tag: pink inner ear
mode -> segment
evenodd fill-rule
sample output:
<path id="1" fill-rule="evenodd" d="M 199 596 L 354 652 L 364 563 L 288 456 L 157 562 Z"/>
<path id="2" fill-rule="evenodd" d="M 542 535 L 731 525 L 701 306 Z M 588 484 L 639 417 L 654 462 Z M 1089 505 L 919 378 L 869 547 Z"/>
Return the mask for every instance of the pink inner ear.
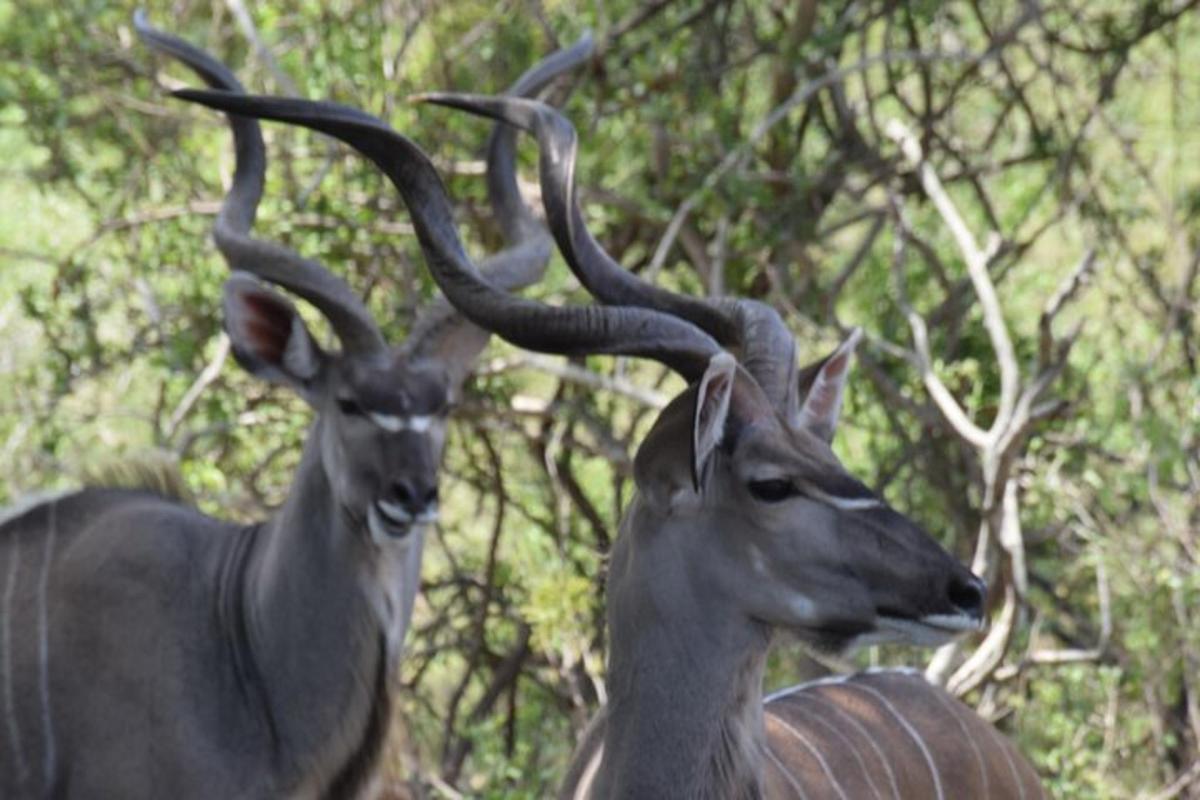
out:
<path id="1" fill-rule="evenodd" d="M 291 332 L 292 322 L 292 314 L 290 309 L 283 307 L 272 298 L 261 294 L 244 293 L 239 295 L 244 311 L 240 318 L 244 342 L 254 351 L 254 355 L 270 364 L 279 364 L 283 358 Z"/>
<path id="2" fill-rule="evenodd" d="M 820 378 L 829 379 L 834 379 L 840 377 L 845 371 L 849 363 L 849 359 L 851 352 L 843 348 L 838 350 L 823 366 L 820 371 Z"/>
<path id="3" fill-rule="evenodd" d="M 828 378 L 823 369 L 810 392 L 805 404 L 805 409 L 810 416 L 818 420 L 825 421 L 832 415 L 836 413 L 840 397 L 841 382 L 836 377 Z"/>
<path id="4" fill-rule="evenodd" d="M 805 404 L 809 414 L 818 419 L 824 420 L 837 413 L 845 377 L 850 358 L 850 351 L 838 350 L 821 368 L 811 389 Z"/>

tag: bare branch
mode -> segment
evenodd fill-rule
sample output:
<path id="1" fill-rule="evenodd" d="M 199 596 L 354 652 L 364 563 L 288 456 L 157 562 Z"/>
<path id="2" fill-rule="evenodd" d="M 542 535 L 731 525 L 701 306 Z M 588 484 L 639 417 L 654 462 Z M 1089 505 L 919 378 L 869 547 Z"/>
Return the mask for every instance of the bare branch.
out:
<path id="1" fill-rule="evenodd" d="M 1054 319 L 1063 308 L 1078 292 L 1088 280 L 1095 267 L 1095 249 L 1089 249 L 1072 272 L 1061 284 L 1046 304 L 1039 320 L 1039 356 L 1043 368 L 1051 363 L 1053 356 L 1052 352 L 1054 340 L 1052 329 Z"/>
<path id="2" fill-rule="evenodd" d="M 700 187 L 695 190 L 678 206 L 657 246 L 647 270 L 651 276 L 663 266 L 683 224 L 700 200 L 718 184 L 729 171 L 741 168 L 748 159 L 753 147 L 776 125 L 795 109 L 808 101 L 822 90 L 839 83 L 855 74 L 884 63 L 948 61 L 979 62 L 989 57 L 990 52 L 920 51 L 885 51 L 846 66 L 835 68 L 801 86 L 787 99 L 759 121 L 748 136 L 726 154 L 716 167 L 706 175 Z"/>
<path id="3" fill-rule="evenodd" d="M 228 336 L 223 331 L 218 338 L 217 349 L 212 358 L 183 396 L 167 422 L 163 435 L 164 440 L 169 442 L 173 439 L 183 421 L 190 412 L 206 388 L 216 380 L 230 352 L 231 344 Z"/>
<path id="4" fill-rule="evenodd" d="M 991 234 L 985 248 L 980 248 L 931 165 L 925 160 L 918 141 L 902 122 L 893 118 L 885 126 L 886 134 L 897 142 L 906 158 L 918 173 L 924 191 L 934 203 L 957 243 L 979 301 L 985 324 L 997 358 L 1001 383 L 1000 395 L 997 414 L 987 435 L 994 439 L 1007 427 L 1017 398 L 1020 376 L 1016 356 L 988 268 L 1000 245 L 999 234 Z"/>

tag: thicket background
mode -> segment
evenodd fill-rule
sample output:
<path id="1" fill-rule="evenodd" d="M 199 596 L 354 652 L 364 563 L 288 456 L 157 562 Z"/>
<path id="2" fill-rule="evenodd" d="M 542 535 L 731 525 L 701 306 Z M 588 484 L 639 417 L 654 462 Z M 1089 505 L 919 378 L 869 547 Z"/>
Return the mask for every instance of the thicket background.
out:
<path id="1" fill-rule="evenodd" d="M 443 168 L 475 254 L 498 247 L 479 176 L 486 123 L 450 111 L 410 106 L 405 96 L 430 88 L 497 92 L 540 56 L 591 27 L 600 44 L 566 108 L 582 133 L 580 174 L 589 222 L 622 263 L 678 290 L 762 297 L 784 312 L 806 358 L 817 358 L 853 324 L 867 332 L 837 448 L 849 466 L 988 575 L 992 586 L 993 632 L 939 654 L 896 648 L 861 653 L 855 661 L 927 666 L 1017 740 L 1058 797 L 1200 797 L 1200 395 L 1196 328 L 1200 193 L 1200 22 L 1193 2 L 1054 0 L 1048 2 L 733 0 L 318 1 L 250 5 L 228 2 L 147 2 L 150 20 L 224 58 L 251 90 L 335 99 L 383 116 L 429 150 Z M 298 400 L 247 378 L 226 355 L 217 312 L 224 267 L 207 236 L 233 164 L 222 118 L 168 99 L 166 89 L 196 80 L 137 44 L 127 2 L 0 3 L 0 503 L 37 488 L 76 485 L 82 472 L 120 454 L 168 453 L 206 511 L 242 518 L 265 515 L 286 489 L 310 416 Z M 603 562 L 630 491 L 630 455 L 657 409 L 680 385 L 653 366 L 602 358 L 571 364 L 492 346 L 454 424 L 443 479 L 444 521 L 427 554 L 422 598 L 399 677 L 402 712 L 387 761 L 395 785 L 427 797 L 544 797 L 562 774 L 572 741 L 604 693 Z M 270 124 L 271 176 L 256 231 L 325 261 L 364 293 L 391 335 L 399 338 L 432 288 L 397 196 L 364 162 L 320 138 Z M 773 687 L 815 674 L 821 667 L 784 638 L 771 668 Z M 531 294 L 553 302 L 587 302 L 559 259 Z"/>

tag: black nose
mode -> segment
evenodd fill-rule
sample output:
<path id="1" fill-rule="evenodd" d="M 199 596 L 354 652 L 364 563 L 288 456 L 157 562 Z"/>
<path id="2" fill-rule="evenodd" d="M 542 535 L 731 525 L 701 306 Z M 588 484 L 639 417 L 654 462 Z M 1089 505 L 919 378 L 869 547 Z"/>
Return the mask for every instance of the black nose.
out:
<path id="1" fill-rule="evenodd" d="M 437 504 L 438 500 L 438 490 L 436 484 L 428 485 L 406 479 L 399 479 L 392 483 L 392 493 L 395 500 L 411 513 L 416 515 Z"/>
<path id="2" fill-rule="evenodd" d="M 966 577 L 961 578 L 957 577 L 951 579 L 948 588 L 948 599 L 953 606 L 964 613 L 975 619 L 982 619 L 984 613 L 986 600 L 986 584 L 973 574 L 968 573 Z"/>

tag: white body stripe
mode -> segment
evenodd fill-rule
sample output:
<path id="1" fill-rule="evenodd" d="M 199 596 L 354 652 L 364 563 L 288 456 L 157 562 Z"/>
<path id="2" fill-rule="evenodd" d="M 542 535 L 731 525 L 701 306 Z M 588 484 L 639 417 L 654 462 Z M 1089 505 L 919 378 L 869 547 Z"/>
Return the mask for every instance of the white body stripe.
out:
<path id="1" fill-rule="evenodd" d="M 1007 747 L 1004 746 L 1002 742 L 998 742 L 997 746 L 1001 751 L 1013 777 L 1019 793 L 1019 800 L 1025 800 L 1025 792 L 1024 785 L 1016 766 Z"/>
<path id="2" fill-rule="evenodd" d="M 767 695 L 763 701 L 765 705 L 778 699 L 787 697 L 813 687 L 825 685 L 833 685 L 844 683 L 849 676 L 842 674 L 833 674 L 795 685 L 785 687 Z"/>
<path id="3" fill-rule="evenodd" d="M 803 788 L 797 781 L 790 771 L 786 767 L 775 755 L 768 746 L 765 750 L 766 754 L 778 771 L 782 773 L 801 800 L 807 800 L 807 795 Z"/>
<path id="4" fill-rule="evenodd" d="M 861 723 L 851 715 L 845 712 L 834 703 L 818 694 L 813 694 L 812 699 L 825 704 L 838 716 L 857 731 L 864 737 L 875 752 L 887 775 L 894 799 L 901 800 L 898 782 L 886 751 L 879 746 L 871 732 Z"/>
<path id="5" fill-rule="evenodd" d="M 602 761 L 604 749 L 602 744 L 597 749 L 594 755 L 580 778 L 573 796 L 573 800 L 588 800 L 591 793 L 591 787 Z"/>
<path id="6" fill-rule="evenodd" d="M 824 757 L 810 739 L 797 730 L 785 720 L 780 717 L 775 717 L 776 721 L 812 753 L 835 790 L 840 800 L 849 800 L 832 770 Z"/>
<path id="7" fill-rule="evenodd" d="M 14 534 L 12 538 L 11 556 L 5 582 L 2 605 L 0 609 L 0 670 L 3 676 L 3 696 L 7 734 L 18 773 L 18 779 L 22 784 L 27 778 L 28 770 L 22 745 L 19 725 L 12 693 L 12 665 L 11 650 L 12 602 L 15 592 L 20 560 L 20 537 Z"/>
<path id="8" fill-rule="evenodd" d="M 953 700 L 945 697 L 939 692 L 932 692 L 939 704 L 946 709 L 958 725 L 974 754 L 980 773 L 982 781 L 982 795 L 985 797 L 989 796 L 989 780 L 988 773 L 982 752 L 966 724 L 962 719 L 960 713 Z"/>
<path id="9" fill-rule="evenodd" d="M 69 495 L 77 493 L 77 489 L 62 490 L 32 493 L 23 497 L 13 504 L 0 510 L 0 527 L 38 506 L 59 500 Z"/>
<path id="10" fill-rule="evenodd" d="M 873 796 L 877 798 L 882 797 L 882 793 L 873 778 L 855 743 L 835 725 L 815 714 L 810 717 L 812 721 L 818 723 L 843 742 L 861 770 L 866 781 L 871 788 Z M 816 702 L 816 698 L 809 694 L 807 695 L 799 695 L 795 699 Z"/>
<path id="11" fill-rule="evenodd" d="M 939 771 L 928 748 L 923 739 L 913 727 L 899 712 L 895 707 L 883 694 L 871 687 L 851 682 L 847 685 L 864 691 L 876 697 L 892 715 L 896 718 L 918 746 L 925 760 L 933 779 L 937 800 L 945 800 L 944 793 L 941 783 Z"/>
<path id="12" fill-rule="evenodd" d="M 46 545 L 37 590 L 39 684 L 42 714 L 44 753 L 43 768 L 46 787 L 52 785 L 55 770 L 56 750 L 51 714 L 49 690 L 49 650 L 47 592 L 50 569 L 57 532 L 57 510 L 58 500 L 50 502 L 48 531 L 45 537 Z"/>

